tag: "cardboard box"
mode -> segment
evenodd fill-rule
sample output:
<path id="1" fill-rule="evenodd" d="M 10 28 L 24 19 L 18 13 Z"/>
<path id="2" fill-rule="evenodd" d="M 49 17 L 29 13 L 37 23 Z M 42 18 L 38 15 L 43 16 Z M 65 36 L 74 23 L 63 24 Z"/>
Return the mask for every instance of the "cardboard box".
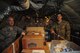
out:
<path id="1" fill-rule="evenodd" d="M 36 35 L 32 35 L 28 36 L 24 36 L 22 39 L 22 43 L 23 49 L 30 48 L 42 48 L 44 45 L 44 37 L 42 35 L 34 36 Z"/>
<path id="2" fill-rule="evenodd" d="M 26 32 L 41 32 L 39 33 L 44 34 L 45 33 L 44 28 L 45 27 L 26 27 Z"/>
<path id="3" fill-rule="evenodd" d="M 41 49 L 35 49 L 37 48 L 32 49 L 26 48 L 28 49 L 23 49 L 21 53 L 32 53 L 34 49 L 35 50 L 41 51 L 41 50 L 45 52 L 46 53 L 50 53 L 50 51 L 48 47 L 49 46 L 43 46 L 43 48 Z M 40 53 L 40 52 L 39 51 L 39 53 Z"/>

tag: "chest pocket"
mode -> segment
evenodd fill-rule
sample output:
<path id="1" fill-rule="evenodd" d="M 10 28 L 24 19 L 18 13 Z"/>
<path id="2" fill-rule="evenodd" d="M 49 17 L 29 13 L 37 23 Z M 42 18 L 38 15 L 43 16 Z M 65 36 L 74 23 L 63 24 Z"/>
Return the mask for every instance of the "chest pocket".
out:
<path id="1" fill-rule="evenodd" d="M 65 31 L 65 24 L 61 24 L 56 27 L 56 31 L 59 33 L 61 33 Z"/>
<path id="2" fill-rule="evenodd" d="M 59 30 L 65 30 L 65 24 L 64 23 L 60 25 L 60 27 L 61 29 Z"/>

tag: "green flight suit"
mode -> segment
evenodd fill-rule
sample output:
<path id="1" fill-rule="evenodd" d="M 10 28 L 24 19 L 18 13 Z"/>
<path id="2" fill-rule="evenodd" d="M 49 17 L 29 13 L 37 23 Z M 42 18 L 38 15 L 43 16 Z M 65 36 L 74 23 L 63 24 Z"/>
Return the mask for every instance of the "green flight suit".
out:
<path id="1" fill-rule="evenodd" d="M 54 25 L 52 27 L 58 36 L 59 35 L 61 37 L 62 37 L 67 40 L 70 40 L 70 26 L 69 22 L 68 22 L 64 20 L 63 19 L 61 23 L 56 23 L 58 22 L 54 23 Z"/>

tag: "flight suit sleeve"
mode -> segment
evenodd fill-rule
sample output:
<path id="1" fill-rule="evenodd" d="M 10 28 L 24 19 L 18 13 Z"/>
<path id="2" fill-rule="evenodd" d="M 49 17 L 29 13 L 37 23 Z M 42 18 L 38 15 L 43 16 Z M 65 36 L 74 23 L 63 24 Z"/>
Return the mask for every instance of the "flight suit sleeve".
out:
<path id="1" fill-rule="evenodd" d="M 20 35 L 21 35 L 21 34 L 23 31 L 24 30 L 18 27 L 16 27 L 17 31 L 17 34 Z"/>
<path id="2" fill-rule="evenodd" d="M 70 42 L 70 36 L 71 30 L 70 25 L 67 21 L 66 26 L 66 40 L 69 40 Z"/>

